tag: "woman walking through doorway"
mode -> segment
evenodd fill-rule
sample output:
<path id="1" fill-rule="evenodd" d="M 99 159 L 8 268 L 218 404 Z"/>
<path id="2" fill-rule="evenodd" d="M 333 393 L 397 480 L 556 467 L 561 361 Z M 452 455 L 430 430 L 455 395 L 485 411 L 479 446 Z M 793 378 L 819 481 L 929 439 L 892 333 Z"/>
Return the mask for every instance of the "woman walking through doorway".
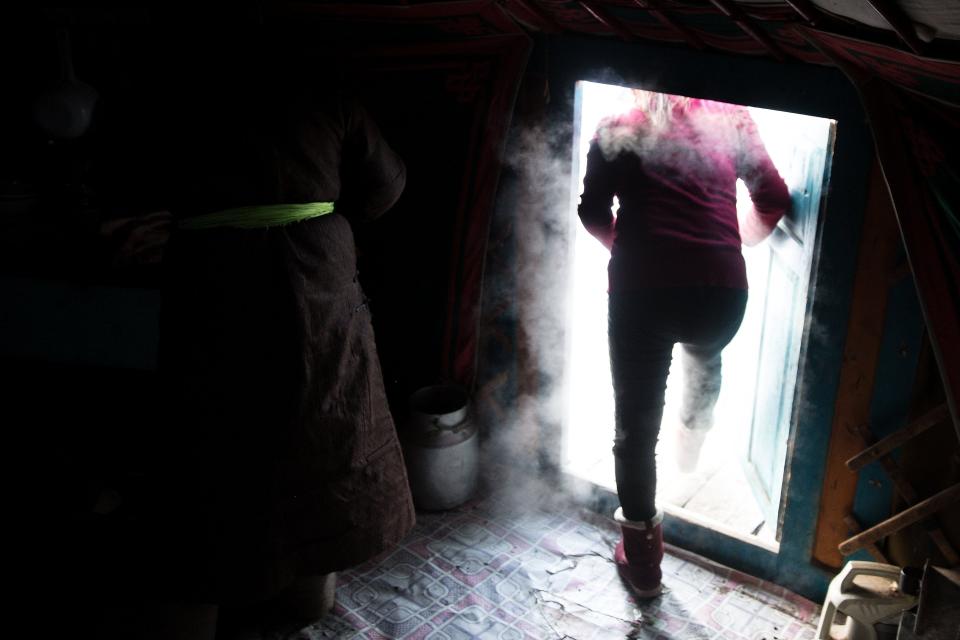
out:
<path id="1" fill-rule="evenodd" d="M 663 513 L 656 505 L 655 450 L 663 412 L 666 383 L 675 343 L 681 343 L 685 385 L 677 437 L 678 465 L 685 470 L 694 469 L 704 437 L 712 425 L 712 414 L 721 386 L 721 352 L 739 330 L 747 299 L 747 279 L 741 244 L 753 245 L 769 235 L 791 204 L 788 189 L 769 156 L 746 108 L 728 104 L 636 90 L 634 109 L 601 122 L 591 143 L 578 213 L 585 228 L 609 250 L 609 344 L 615 403 L 615 474 L 621 507 L 614 516 L 621 526 L 622 538 L 614 552 L 619 571 L 638 597 L 653 597 L 660 593 Z M 753 205 L 749 212 L 738 220 L 736 201 L 737 178 L 745 182 Z M 614 196 L 620 204 L 615 217 L 613 210 Z"/>

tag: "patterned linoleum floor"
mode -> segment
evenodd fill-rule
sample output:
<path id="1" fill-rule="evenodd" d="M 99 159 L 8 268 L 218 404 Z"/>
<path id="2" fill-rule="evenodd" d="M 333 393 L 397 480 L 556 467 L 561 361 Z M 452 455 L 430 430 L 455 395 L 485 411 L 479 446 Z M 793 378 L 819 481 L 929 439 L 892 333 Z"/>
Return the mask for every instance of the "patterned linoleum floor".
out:
<path id="1" fill-rule="evenodd" d="M 683 639 L 734 638 L 754 640 L 789 640 L 813 638 L 819 609 L 815 604 L 784 589 L 721 566 L 671 546 L 663 563 L 665 592 L 659 598 L 639 604 L 633 601 L 619 580 L 610 554 L 618 535 L 613 522 L 572 506 L 535 509 L 515 486 L 503 495 L 482 497 L 454 511 L 434 514 L 420 513 L 415 531 L 396 549 L 382 558 L 338 575 L 336 608 L 326 619 L 293 633 L 268 633 L 264 637 L 304 640 L 347 638 L 450 640 L 483 639 Z"/>

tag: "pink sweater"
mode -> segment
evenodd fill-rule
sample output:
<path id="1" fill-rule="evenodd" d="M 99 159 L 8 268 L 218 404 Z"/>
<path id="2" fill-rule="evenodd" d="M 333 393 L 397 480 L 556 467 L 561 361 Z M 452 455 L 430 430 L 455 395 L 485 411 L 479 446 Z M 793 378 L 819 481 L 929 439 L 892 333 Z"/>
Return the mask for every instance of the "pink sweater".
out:
<path id="1" fill-rule="evenodd" d="M 791 205 L 788 189 L 768 155 L 748 111 L 744 107 L 702 100 L 694 100 L 673 108 L 667 125 L 659 127 L 639 110 L 606 119 L 600 125 L 588 151 L 586 175 L 578 213 L 587 230 L 613 249 L 608 269 L 610 291 L 669 286 L 711 286 L 748 288 L 740 243 L 756 244 L 770 233 Z M 736 178 L 744 179 L 754 207 L 741 228 L 736 211 Z M 615 218 L 612 209 L 614 195 L 619 199 L 619 209 Z"/>

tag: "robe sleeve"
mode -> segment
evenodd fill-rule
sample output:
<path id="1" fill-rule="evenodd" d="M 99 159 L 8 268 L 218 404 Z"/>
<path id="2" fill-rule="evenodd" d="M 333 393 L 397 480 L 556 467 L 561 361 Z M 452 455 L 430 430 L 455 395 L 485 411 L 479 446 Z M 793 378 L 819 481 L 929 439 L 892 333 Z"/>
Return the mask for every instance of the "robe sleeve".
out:
<path id="1" fill-rule="evenodd" d="M 341 171 L 342 191 L 337 207 L 345 213 L 367 220 L 375 219 L 391 208 L 399 198 L 405 186 L 406 178 L 405 164 L 384 139 L 376 123 L 361 105 L 353 101 L 344 104 L 346 130 L 343 142 Z"/>

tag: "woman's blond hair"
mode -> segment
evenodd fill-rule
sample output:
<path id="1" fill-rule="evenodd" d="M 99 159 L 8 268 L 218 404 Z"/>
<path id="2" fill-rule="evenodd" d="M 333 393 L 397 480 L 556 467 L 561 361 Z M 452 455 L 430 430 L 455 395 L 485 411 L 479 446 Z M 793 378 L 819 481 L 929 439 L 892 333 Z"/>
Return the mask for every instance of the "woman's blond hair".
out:
<path id="1" fill-rule="evenodd" d="M 642 89 L 632 89 L 636 108 L 644 113 L 651 128 L 658 131 L 668 127 L 671 121 L 675 110 L 685 110 L 693 100 L 688 97 L 651 91 Z"/>

